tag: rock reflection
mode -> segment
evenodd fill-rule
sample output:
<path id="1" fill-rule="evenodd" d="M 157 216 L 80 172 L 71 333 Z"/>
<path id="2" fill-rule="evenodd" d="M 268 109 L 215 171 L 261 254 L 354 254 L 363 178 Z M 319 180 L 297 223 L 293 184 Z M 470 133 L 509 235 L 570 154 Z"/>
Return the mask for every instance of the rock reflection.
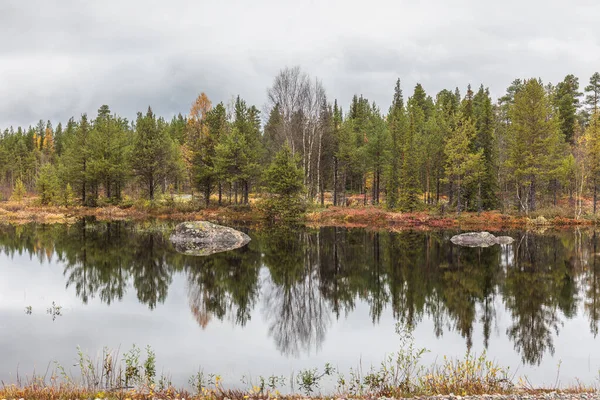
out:
<path id="1" fill-rule="evenodd" d="M 203 258 L 190 257 L 175 252 L 168 240 L 164 225 L 80 221 L 72 226 L 48 225 L 0 226 L 0 249 L 8 255 L 27 254 L 43 263 L 62 263 L 66 286 L 85 304 L 96 297 L 106 304 L 122 301 L 128 291 L 134 291 L 139 302 L 152 309 L 165 301 L 175 274 L 182 274 L 186 277 L 189 308 L 201 329 L 207 328 L 212 321 L 226 320 L 243 327 L 259 312 L 266 321 L 269 333 L 280 353 L 292 356 L 318 351 L 334 321 L 345 318 L 361 303 L 368 305 L 371 323 L 377 324 L 385 311 L 402 323 L 416 325 L 427 319 L 433 322 L 434 333 L 438 338 L 451 331 L 460 334 L 469 348 L 476 343 L 488 347 L 492 335 L 506 335 L 524 362 L 532 365 L 540 364 L 544 356 L 554 354 L 554 343 L 565 321 L 582 314 L 588 319 L 590 332 L 596 337 L 600 318 L 600 270 L 598 236 L 595 231 L 547 232 L 543 233 L 511 232 L 516 241 L 513 245 L 484 248 L 459 248 L 448 241 L 454 232 L 372 232 L 360 229 L 325 228 L 310 230 L 269 230 L 253 233 L 253 240 L 244 248 Z M 498 313 L 508 314 L 511 320 L 499 329 Z"/>

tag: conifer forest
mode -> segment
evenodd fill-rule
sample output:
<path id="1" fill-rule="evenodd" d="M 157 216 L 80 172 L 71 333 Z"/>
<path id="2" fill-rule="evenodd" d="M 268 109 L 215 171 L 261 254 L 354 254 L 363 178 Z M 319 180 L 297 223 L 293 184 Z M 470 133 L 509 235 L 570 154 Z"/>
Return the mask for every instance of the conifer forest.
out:
<path id="1" fill-rule="evenodd" d="M 211 98 L 204 92 L 190 101 L 190 109 L 173 116 L 157 116 L 149 106 L 130 121 L 108 105 L 100 105 L 96 115 L 75 115 L 67 121 L 40 120 L 36 125 L 3 127 L 0 139 L 0 185 L 3 199 L 21 200 L 24 196 L 36 197 L 41 204 L 94 206 L 146 200 L 156 201 L 171 196 L 192 196 L 201 207 L 252 203 L 253 199 L 276 195 L 315 204 L 344 206 L 371 205 L 407 212 L 429 209 L 464 211 L 496 210 L 526 213 L 549 207 L 570 207 L 577 214 L 596 213 L 600 170 L 600 73 L 581 80 L 571 74 L 552 84 L 539 78 L 515 79 L 499 98 L 493 98 L 485 84 L 446 89 L 430 94 L 422 85 L 404 89 L 401 79 L 390 83 L 390 104 L 376 104 L 358 93 L 350 99 L 335 99 L 327 93 L 326 84 L 295 67 L 282 69 L 266 90 L 265 104 L 249 105 L 240 95 L 229 100 Z"/>

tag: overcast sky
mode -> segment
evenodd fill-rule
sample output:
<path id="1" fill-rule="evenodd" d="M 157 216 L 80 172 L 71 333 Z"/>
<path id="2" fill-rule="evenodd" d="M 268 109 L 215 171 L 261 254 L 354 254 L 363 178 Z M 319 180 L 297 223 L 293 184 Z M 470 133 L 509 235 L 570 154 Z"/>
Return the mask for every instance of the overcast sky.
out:
<path id="1" fill-rule="evenodd" d="M 114 112 L 130 118 L 150 104 L 158 115 L 169 117 L 179 112 L 186 113 L 197 94 L 204 90 L 213 102 L 226 101 L 238 94 L 261 109 L 266 100 L 266 90 L 279 70 L 287 66 L 299 65 L 307 72 L 323 81 L 330 99 L 337 98 L 346 109 L 353 93 L 362 94 L 387 111 L 396 78 L 400 76 L 406 96 L 419 81 L 431 95 L 444 88 L 460 87 L 463 93 L 467 84 L 489 86 L 494 97 L 501 95 L 514 77 L 540 77 L 545 81 L 557 82 L 570 72 L 578 76 L 583 89 L 593 72 L 600 70 L 600 2 L 595 0 L 521 0 L 487 1 L 483 0 L 379 1 L 322 0 L 168 1 L 41 1 L 3 0 L 0 4 L 0 127 L 32 124 L 40 118 L 59 122 L 86 112 L 94 115 L 101 104 L 108 104 Z"/>

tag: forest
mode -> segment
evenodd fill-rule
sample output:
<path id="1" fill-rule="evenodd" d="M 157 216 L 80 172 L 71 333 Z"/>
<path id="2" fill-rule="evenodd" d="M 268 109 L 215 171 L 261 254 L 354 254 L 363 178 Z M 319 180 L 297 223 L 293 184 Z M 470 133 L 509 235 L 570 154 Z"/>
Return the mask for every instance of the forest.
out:
<path id="1" fill-rule="evenodd" d="M 405 212 L 429 209 L 464 211 L 498 210 L 526 213 L 550 207 L 567 207 L 576 217 L 596 213 L 597 189 L 600 173 L 600 74 L 595 72 L 581 88 L 578 78 L 570 74 L 554 85 L 537 78 L 514 80 L 499 99 L 493 100 L 486 86 L 446 89 L 431 95 L 418 83 L 405 100 L 400 79 L 390 85 L 391 104 L 386 110 L 358 93 L 349 101 L 330 100 L 322 82 L 295 67 L 282 69 L 272 81 L 265 106 L 248 105 L 240 96 L 216 104 L 203 92 L 192 102 L 189 112 L 168 119 L 155 115 L 150 107 L 131 121 L 102 104 L 95 116 L 82 115 L 57 124 L 41 119 L 36 126 L 5 128 L 0 137 L 0 191 L 3 200 L 21 201 L 25 197 L 35 197 L 40 204 L 97 206 L 190 196 L 202 207 L 230 204 L 252 204 L 255 199 L 276 198 L 323 205 L 378 205 Z"/>

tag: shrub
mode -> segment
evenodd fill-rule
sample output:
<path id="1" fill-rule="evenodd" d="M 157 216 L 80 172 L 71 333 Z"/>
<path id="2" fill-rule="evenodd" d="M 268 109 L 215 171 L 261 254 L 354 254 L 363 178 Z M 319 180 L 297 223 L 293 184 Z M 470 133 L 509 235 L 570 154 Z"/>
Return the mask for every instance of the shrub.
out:
<path id="1" fill-rule="evenodd" d="M 50 164 L 45 164 L 41 169 L 36 182 L 36 188 L 40 196 L 40 200 L 41 204 L 46 205 L 56 202 L 59 198 L 60 186 L 58 178 L 56 173 L 56 169 Z"/>
<path id="2" fill-rule="evenodd" d="M 20 178 L 17 178 L 15 182 L 15 183 L 12 195 L 10 196 L 10 200 L 17 201 L 22 201 L 24 197 L 26 194 L 26 189 L 24 184 Z"/>

